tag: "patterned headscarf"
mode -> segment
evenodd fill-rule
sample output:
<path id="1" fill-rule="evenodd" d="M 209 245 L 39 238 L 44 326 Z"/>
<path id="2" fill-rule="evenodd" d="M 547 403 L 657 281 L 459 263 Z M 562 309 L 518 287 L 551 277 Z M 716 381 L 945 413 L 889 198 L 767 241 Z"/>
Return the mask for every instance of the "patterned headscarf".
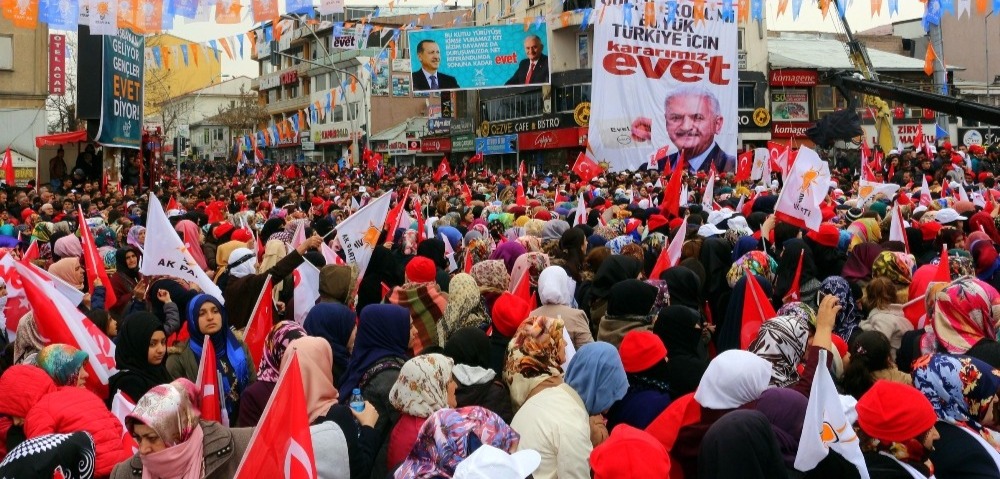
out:
<path id="1" fill-rule="evenodd" d="M 978 433 L 995 448 L 1000 450 L 1000 446 L 990 433 L 981 423 L 989 411 L 1000 388 L 1000 372 L 980 360 L 965 356 L 952 356 L 944 354 L 924 355 L 915 361 L 913 367 L 913 385 L 925 395 L 931 403 L 938 418 L 947 423 L 970 429 Z"/>
<path id="2" fill-rule="evenodd" d="M 849 248 L 853 248 L 855 245 L 863 243 L 881 243 L 881 230 L 877 220 L 870 218 L 864 218 L 853 222 L 847 229 L 853 236 Z"/>
<path id="3" fill-rule="evenodd" d="M 953 280 L 967 276 L 975 276 L 975 267 L 974 263 L 970 257 L 960 254 L 957 249 L 948 251 L 948 257 L 951 279 Z M 936 266 L 940 264 L 940 255 L 931 260 L 930 264 Z"/>
<path id="4" fill-rule="evenodd" d="M 200 417 L 200 411 L 192 404 L 192 398 L 197 388 L 191 381 L 184 378 L 180 378 L 170 383 L 155 386 L 140 398 L 132 412 L 126 418 L 126 426 L 130 433 L 134 433 L 134 424 L 138 422 L 152 428 L 167 447 L 172 447 L 186 441 L 198 425 Z"/>
<path id="5" fill-rule="evenodd" d="M 93 438 L 88 432 L 81 431 L 68 434 L 48 434 L 27 439 L 11 450 L 0 464 L 0 477 L 20 478 L 25 477 L 44 477 L 82 479 L 92 479 L 95 471 L 95 446 Z"/>
<path id="6" fill-rule="evenodd" d="M 276 383 L 280 374 L 280 368 L 281 362 L 288 345 L 296 339 L 306 336 L 306 332 L 299 323 L 292 321 L 281 321 L 273 326 L 265 340 L 263 355 L 260 362 L 257 374 L 257 380 L 262 381 Z"/>
<path id="7" fill-rule="evenodd" d="M 428 417 L 436 411 L 449 407 L 448 402 L 448 385 L 452 378 L 453 360 L 441 354 L 425 354 L 410 359 L 401 368 L 395 383 L 390 390 L 388 398 L 393 407 L 405 414 L 420 418 Z"/>
<path id="8" fill-rule="evenodd" d="M 524 235 L 517 238 L 516 241 L 524 247 L 527 252 L 540 252 L 542 249 L 542 245 L 541 240 L 538 236 Z"/>
<path id="9" fill-rule="evenodd" d="M 537 288 L 538 278 L 541 272 L 551 264 L 548 256 L 542 253 L 536 252 L 529 252 L 517 258 L 512 271 L 510 283 L 508 287 L 508 291 L 513 292 L 517 285 L 525 274 L 529 275 L 529 281 L 532 287 Z"/>
<path id="10" fill-rule="evenodd" d="M 443 347 L 451 334 L 466 326 L 480 327 L 489 323 L 489 317 L 482 303 L 482 297 L 478 286 L 475 280 L 471 275 L 464 273 L 459 273 L 452 278 L 449 284 L 448 297 L 448 302 L 443 315 L 438 325 L 438 344 Z"/>
<path id="11" fill-rule="evenodd" d="M 775 277 L 775 272 L 777 268 L 777 262 L 766 253 L 762 251 L 755 251 L 748 252 L 736 260 L 731 267 L 727 274 L 726 278 L 730 288 L 734 287 L 737 282 L 746 275 L 746 270 L 749 269 L 751 273 L 763 277 L 773 284 Z"/>
<path id="12" fill-rule="evenodd" d="M 36 364 L 37 356 L 38 352 L 44 347 L 45 341 L 39 332 L 34 317 L 33 312 L 29 311 L 22 316 L 18 324 L 14 344 L 13 358 L 14 364 Z"/>
<path id="13" fill-rule="evenodd" d="M 518 328 L 508 346 L 503 375 L 504 379 L 510 387 L 512 402 L 515 409 L 520 407 L 526 400 L 531 390 L 546 379 L 553 376 L 562 376 L 562 364 L 565 358 L 565 340 L 563 336 L 564 323 L 561 319 L 538 316 L 533 316 L 526 319 Z"/>
<path id="14" fill-rule="evenodd" d="M 872 264 L 872 277 L 885 277 L 889 279 L 896 285 L 909 285 L 912 280 L 913 270 L 915 266 L 915 262 L 912 256 L 908 254 L 899 252 L 882 251 Z"/>
<path id="15" fill-rule="evenodd" d="M 792 302 L 782 305 L 775 314 L 778 316 L 787 316 L 789 315 L 798 317 L 814 325 L 816 321 L 815 312 L 810 306 L 803 302 Z"/>
<path id="16" fill-rule="evenodd" d="M 471 406 L 455 409 L 442 409 L 429 416 L 418 434 L 416 442 L 405 460 L 393 476 L 397 479 L 426 479 L 449 478 L 453 476 L 458 463 L 470 455 L 476 444 L 470 444 L 470 439 L 474 437 L 478 439 L 477 443 L 492 446 L 508 453 L 515 452 L 521 437 L 497 415 L 487 409 L 477 406 Z"/>
<path id="17" fill-rule="evenodd" d="M 774 387 L 785 387 L 799 380 L 799 375 L 796 368 L 805 353 L 809 330 L 808 320 L 799 315 L 778 316 L 764 322 L 761 326 L 757 336 L 749 347 L 749 351 L 770 362 L 772 366 L 770 385 Z"/>
<path id="18" fill-rule="evenodd" d="M 81 369 L 88 357 L 87 353 L 69 345 L 63 344 L 52 344 L 43 348 L 38 354 L 36 362 L 53 380 L 57 386 L 75 386 Z"/>
<path id="19" fill-rule="evenodd" d="M 475 264 L 470 272 L 471 275 L 479 286 L 481 292 L 491 292 L 499 294 L 505 291 L 510 283 L 510 275 L 507 270 L 505 263 L 501 260 L 487 260 Z"/>
<path id="20" fill-rule="evenodd" d="M 618 236 L 612 239 L 604 245 L 609 248 L 613 254 L 621 254 L 621 250 L 625 245 L 632 244 L 635 240 L 630 236 L 624 235 L 622 236 Z"/>
<path id="21" fill-rule="evenodd" d="M 822 281 L 819 291 L 821 295 L 829 294 L 838 298 L 841 308 L 837 315 L 833 331 L 837 335 L 847 340 L 851 337 L 863 318 L 851 293 L 849 284 L 846 279 L 839 276 L 831 276 Z"/>
<path id="22" fill-rule="evenodd" d="M 146 230 L 145 227 L 136 225 L 131 227 L 128 231 L 126 240 L 129 245 L 139 248 L 143 248 L 143 244 L 141 244 L 139 238 L 141 233 L 142 233 Z"/>
<path id="23" fill-rule="evenodd" d="M 488 246 L 484 238 L 478 238 L 470 241 L 466 247 L 466 254 L 471 256 L 471 261 L 473 265 L 480 263 L 480 262 L 488 260 L 491 251 Z"/>
<path id="24" fill-rule="evenodd" d="M 668 287 L 666 281 L 658 279 L 649 279 L 644 282 L 657 288 L 657 294 L 649 314 L 649 322 L 651 323 L 656 320 L 661 309 L 670 305 L 670 296 Z"/>
<path id="25" fill-rule="evenodd" d="M 975 278 L 966 277 L 956 280 L 935 296 L 936 300 L 933 315 L 933 329 L 941 346 L 952 354 L 963 354 L 980 340 L 986 338 L 993 339 L 997 338 L 997 329 L 1000 318 L 1000 296 L 994 288 Z"/>

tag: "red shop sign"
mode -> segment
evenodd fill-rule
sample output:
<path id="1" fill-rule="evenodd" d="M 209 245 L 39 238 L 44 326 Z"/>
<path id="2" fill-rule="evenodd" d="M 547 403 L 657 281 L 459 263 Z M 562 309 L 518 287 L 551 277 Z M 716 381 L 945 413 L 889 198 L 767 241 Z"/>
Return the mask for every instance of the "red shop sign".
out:
<path id="1" fill-rule="evenodd" d="M 452 147 L 450 136 L 445 138 L 424 138 L 421 142 L 421 153 L 427 153 L 450 152 Z"/>
<path id="2" fill-rule="evenodd" d="M 782 69 L 784 70 L 771 70 L 769 78 L 769 83 L 773 86 L 814 86 L 818 84 L 818 72 L 813 70 Z"/>
<path id="3" fill-rule="evenodd" d="M 65 94 L 66 71 L 65 58 L 65 35 L 49 34 L 49 77 L 48 81 L 49 89 L 49 93 L 53 95 L 61 95 Z"/>
<path id="4" fill-rule="evenodd" d="M 518 143 L 520 150 L 533 150 L 576 147 L 582 146 L 581 136 L 581 129 L 575 127 L 552 130 L 519 133 Z"/>
<path id="5" fill-rule="evenodd" d="M 802 123 L 776 122 L 772 122 L 772 138 L 807 138 L 805 131 L 814 126 L 814 123 Z"/>

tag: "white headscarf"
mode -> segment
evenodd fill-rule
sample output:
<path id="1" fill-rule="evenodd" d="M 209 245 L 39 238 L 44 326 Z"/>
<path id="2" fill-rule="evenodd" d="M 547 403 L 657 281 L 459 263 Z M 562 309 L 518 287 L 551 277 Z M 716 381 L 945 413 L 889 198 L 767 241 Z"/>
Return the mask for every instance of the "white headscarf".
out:
<path id="1" fill-rule="evenodd" d="M 538 289 L 539 297 L 543 305 L 562 305 L 571 306 L 574 298 L 575 282 L 569 277 L 564 268 L 557 266 L 549 266 L 540 273 L 538 280 Z"/>
<path id="2" fill-rule="evenodd" d="M 694 399 L 703 407 L 716 410 L 733 409 L 756 400 L 768 388 L 772 373 L 772 366 L 770 362 L 752 353 L 742 350 L 729 350 L 720 354 L 710 362 L 695 393 Z"/>
<path id="3" fill-rule="evenodd" d="M 234 278 L 240 278 L 254 274 L 256 267 L 256 263 L 253 252 L 246 248 L 237 248 L 230 253 L 228 260 L 228 271 Z M 233 265 L 246 256 L 251 256 L 252 258 L 234 266 Z"/>

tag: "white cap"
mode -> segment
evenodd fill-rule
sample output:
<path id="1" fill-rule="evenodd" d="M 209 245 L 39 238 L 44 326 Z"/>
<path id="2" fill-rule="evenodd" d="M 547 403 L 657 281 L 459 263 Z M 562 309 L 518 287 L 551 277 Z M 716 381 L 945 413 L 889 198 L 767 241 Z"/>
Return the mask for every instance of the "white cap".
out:
<path id="1" fill-rule="evenodd" d="M 939 223 L 945 224 L 960 220 L 966 220 L 967 218 L 958 214 L 958 212 L 952 208 L 945 208 L 937 211 L 933 219 Z"/>
<path id="2" fill-rule="evenodd" d="M 457 465 L 452 478 L 457 479 L 524 479 L 535 471 L 541 463 L 541 457 L 538 452 L 528 449 L 509 454 L 490 445 L 484 444 Z"/>
<path id="3" fill-rule="evenodd" d="M 899 154 L 899 150 L 895 149 L 891 149 L 888 154 L 891 155 L 897 155 Z"/>
<path id="4" fill-rule="evenodd" d="M 708 223 L 714 225 L 721 223 L 723 221 L 733 217 L 735 213 L 734 211 L 728 208 L 723 208 L 723 209 L 711 211 L 708 216 Z"/>
<path id="5" fill-rule="evenodd" d="M 710 237 L 723 234 L 726 232 L 718 228 L 713 224 L 706 224 L 699 227 L 698 235 L 704 237 Z"/>
<path id="6" fill-rule="evenodd" d="M 920 205 L 915 208 L 914 207 L 913 213 L 915 214 L 923 212 L 928 211 L 928 209 L 927 207 L 923 205 Z"/>
<path id="7" fill-rule="evenodd" d="M 126 204 L 126 208 L 130 208 L 137 204 L 133 201 L 128 201 Z"/>
<path id="8" fill-rule="evenodd" d="M 279 185 L 275 187 L 275 190 L 279 191 L 283 191 L 284 189 L 284 187 L 280 185 Z"/>

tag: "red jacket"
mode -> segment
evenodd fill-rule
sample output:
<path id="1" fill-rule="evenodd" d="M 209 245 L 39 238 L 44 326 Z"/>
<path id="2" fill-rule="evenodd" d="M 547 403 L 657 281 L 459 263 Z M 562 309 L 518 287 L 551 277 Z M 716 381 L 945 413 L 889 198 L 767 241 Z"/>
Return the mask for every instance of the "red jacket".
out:
<path id="1" fill-rule="evenodd" d="M 96 452 L 95 477 L 108 477 L 115 465 L 128 459 L 133 454 L 124 449 L 122 440 L 123 434 L 122 424 L 118 420 L 106 407 L 103 401 L 91 391 L 76 387 L 63 387 L 42 397 L 40 401 L 30 409 L 25 420 L 25 433 L 28 438 L 54 433 L 67 433 L 85 430 L 94 438 Z"/>
<path id="2" fill-rule="evenodd" d="M 404 461 L 416 442 L 419 431 L 427 419 L 413 416 L 402 412 L 399 419 L 390 434 L 387 458 L 387 466 L 389 470 L 394 470 Z"/>
<path id="3" fill-rule="evenodd" d="M 6 450 L 7 435 L 9 430 L 13 425 L 11 417 L 24 418 L 28 415 L 28 411 L 46 394 L 55 391 L 56 387 L 52 379 L 40 368 L 28 365 L 15 365 L 8 369 L 0 378 L 0 410 L 0 436 L 0 461 L 10 452 Z"/>

